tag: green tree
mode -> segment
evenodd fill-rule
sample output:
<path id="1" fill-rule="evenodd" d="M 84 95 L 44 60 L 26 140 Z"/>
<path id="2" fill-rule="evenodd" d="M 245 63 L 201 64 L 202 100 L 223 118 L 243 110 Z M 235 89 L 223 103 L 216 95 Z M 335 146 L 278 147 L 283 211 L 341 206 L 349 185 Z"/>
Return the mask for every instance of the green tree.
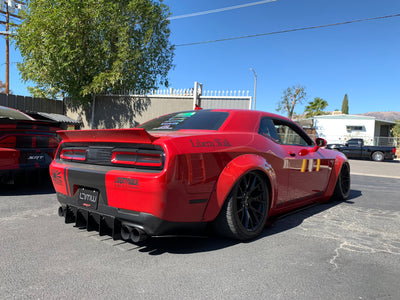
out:
<path id="1" fill-rule="evenodd" d="M 341 110 L 343 114 L 349 114 L 349 111 L 348 98 L 347 94 L 345 94 L 342 104 L 342 108 Z"/>
<path id="2" fill-rule="evenodd" d="M 140 90 L 149 90 L 161 85 L 168 86 L 167 75 L 172 66 L 174 48 L 169 41 L 169 8 L 160 1 L 141 0 L 30 0 L 27 12 L 21 12 L 22 22 L 16 30 L 15 42 L 21 53 L 24 61 L 18 65 L 23 80 L 33 82 L 37 85 L 29 90 L 36 96 L 59 97 L 63 93 L 71 99 L 83 104 L 89 102 L 93 94 L 118 92 L 123 89 Z"/>
<path id="3" fill-rule="evenodd" d="M 322 115 L 326 115 L 327 113 L 323 111 L 328 105 L 327 101 L 324 100 L 324 99 L 317 97 L 315 97 L 313 102 L 308 102 L 308 104 L 305 108 L 306 117 L 308 118 L 314 116 Z"/>
<path id="4" fill-rule="evenodd" d="M 394 137 L 400 138 L 400 120 L 395 120 L 397 119 L 393 120 L 396 124 L 395 125 L 392 129 L 392 133 Z"/>
<path id="5" fill-rule="evenodd" d="M 287 89 L 283 91 L 283 96 L 281 97 L 281 101 L 278 102 L 278 107 L 276 111 L 284 113 L 286 113 L 288 118 L 292 118 L 294 114 L 294 109 L 296 104 L 301 104 L 304 100 L 307 94 L 306 95 L 305 87 L 300 85 L 289 87 Z"/>

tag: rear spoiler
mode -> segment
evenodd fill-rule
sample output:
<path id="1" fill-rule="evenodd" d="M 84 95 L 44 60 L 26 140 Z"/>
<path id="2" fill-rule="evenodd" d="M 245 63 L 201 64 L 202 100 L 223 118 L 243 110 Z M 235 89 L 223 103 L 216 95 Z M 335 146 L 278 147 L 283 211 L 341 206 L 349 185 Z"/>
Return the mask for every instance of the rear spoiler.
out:
<path id="1" fill-rule="evenodd" d="M 141 143 L 150 144 L 159 137 L 151 136 L 144 128 L 135 128 L 133 129 L 110 129 L 88 130 L 69 130 L 57 131 L 57 132 L 64 142 L 106 142 Z"/>

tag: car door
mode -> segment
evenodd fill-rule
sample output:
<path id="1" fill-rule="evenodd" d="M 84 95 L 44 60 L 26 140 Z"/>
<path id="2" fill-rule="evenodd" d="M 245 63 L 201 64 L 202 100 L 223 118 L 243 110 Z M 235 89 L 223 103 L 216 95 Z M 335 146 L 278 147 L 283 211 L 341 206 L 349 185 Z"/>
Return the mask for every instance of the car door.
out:
<path id="1" fill-rule="evenodd" d="M 273 119 L 274 126 L 277 137 L 277 141 L 281 146 L 285 155 L 285 166 L 288 170 L 288 188 L 289 204 L 294 204 L 310 200 L 321 195 L 327 184 L 331 161 L 327 158 L 323 157 L 318 151 L 314 151 L 315 144 L 311 139 L 304 131 L 294 124 L 286 120 L 280 119 Z"/>

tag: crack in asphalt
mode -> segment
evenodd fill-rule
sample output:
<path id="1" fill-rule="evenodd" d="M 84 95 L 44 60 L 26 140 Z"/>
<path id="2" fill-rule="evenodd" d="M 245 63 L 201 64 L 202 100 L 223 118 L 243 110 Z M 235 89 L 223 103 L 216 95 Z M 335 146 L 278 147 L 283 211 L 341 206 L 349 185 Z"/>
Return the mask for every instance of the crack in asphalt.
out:
<path id="1" fill-rule="evenodd" d="M 300 227 L 308 236 L 325 239 L 335 240 L 339 242 L 339 246 L 333 250 L 334 253 L 329 262 L 337 269 L 338 267 L 338 260 L 340 256 L 340 251 L 348 251 L 362 253 L 387 253 L 393 255 L 400 255 L 400 237 L 397 230 L 400 226 L 400 212 L 374 209 L 368 209 L 356 208 L 348 206 L 337 206 L 318 214 L 310 217 L 304 220 Z"/>

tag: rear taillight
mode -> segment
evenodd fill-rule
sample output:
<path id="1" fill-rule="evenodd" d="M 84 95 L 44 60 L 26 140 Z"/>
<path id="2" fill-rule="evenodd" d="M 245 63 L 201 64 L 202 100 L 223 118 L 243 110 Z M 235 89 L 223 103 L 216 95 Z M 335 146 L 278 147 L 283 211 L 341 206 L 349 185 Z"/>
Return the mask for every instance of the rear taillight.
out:
<path id="1" fill-rule="evenodd" d="M 137 155 L 136 165 L 138 166 L 151 167 L 161 167 L 162 165 L 162 155 L 159 153 L 154 153 L 138 152 Z"/>
<path id="2" fill-rule="evenodd" d="M 78 161 L 82 162 L 86 160 L 86 150 L 84 149 L 72 149 L 64 148 L 66 149 L 62 149 L 60 154 L 60 158 L 64 160 L 77 161 Z"/>
<path id="3" fill-rule="evenodd" d="M 395 154 L 396 152 L 396 148 L 393 147 L 392 149 L 392 153 Z"/>
<path id="4" fill-rule="evenodd" d="M 114 164 L 133 165 L 131 166 L 143 167 L 158 168 L 162 167 L 163 163 L 163 154 L 158 151 L 147 150 L 127 151 L 119 151 L 117 150 L 112 152 L 111 161 Z"/>
<path id="5" fill-rule="evenodd" d="M 8 136 L 0 140 L 0 147 L 3 148 L 15 148 L 16 146 L 16 137 L 14 136 Z"/>

